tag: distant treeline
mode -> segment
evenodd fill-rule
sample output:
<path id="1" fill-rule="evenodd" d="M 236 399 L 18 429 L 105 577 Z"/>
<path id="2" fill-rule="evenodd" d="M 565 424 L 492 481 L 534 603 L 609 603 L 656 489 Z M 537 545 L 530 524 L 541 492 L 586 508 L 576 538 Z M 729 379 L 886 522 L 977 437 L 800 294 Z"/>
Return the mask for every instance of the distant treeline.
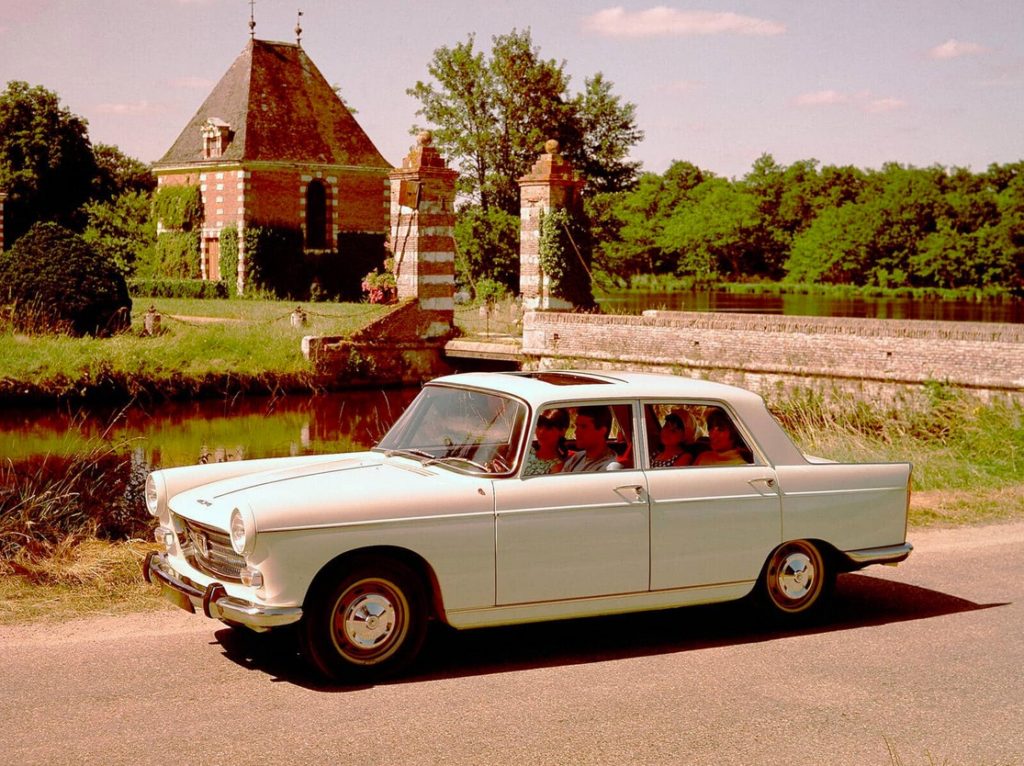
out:
<path id="1" fill-rule="evenodd" d="M 617 281 L 643 274 L 672 274 L 701 281 L 787 280 L 793 282 L 887 287 L 972 288 L 994 293 L 1009 292 L 1024 293 L 1024 162 L 991 166 L 984 172 L 937 166 L 918 168 L 889 163 L 878 170 L 818 165 L 816 160 L 802 160 L 785 167 L 763 154 L 742 179 L 723 179 L 690 163 L 677 161 L 663 174 L 644 173 L 631 191 L 592 196 L 588 205 L 595 236 L 595 267 Z"/>

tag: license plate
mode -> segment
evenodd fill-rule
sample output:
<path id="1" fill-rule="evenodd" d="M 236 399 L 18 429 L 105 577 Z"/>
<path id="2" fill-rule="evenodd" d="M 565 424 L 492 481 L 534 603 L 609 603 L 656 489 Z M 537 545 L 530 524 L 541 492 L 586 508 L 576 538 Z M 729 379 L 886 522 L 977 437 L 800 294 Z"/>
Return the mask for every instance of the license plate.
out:
<path id="1" fill-rule="evenodd" d="M 195 609 L 189 598 L 183 593 L 178 591 L 164 583 L 161 583 L 161 595 L 173 604 L 191 613 L 195 613 Z"/>

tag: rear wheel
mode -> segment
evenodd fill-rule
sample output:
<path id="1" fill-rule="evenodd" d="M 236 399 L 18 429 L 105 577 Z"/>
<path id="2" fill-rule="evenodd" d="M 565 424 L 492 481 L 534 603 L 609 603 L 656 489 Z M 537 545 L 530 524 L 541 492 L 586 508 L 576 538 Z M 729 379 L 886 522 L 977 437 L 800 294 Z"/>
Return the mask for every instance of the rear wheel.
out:
<path id="1" fill-rule="evenodd" d="M 426 594 L 422 582 L 409 567 L 396 562 L 358 562 L 332 583 L 328 582 L 310 597 L 304 622 L 303 643 L 306 654 L 316 669 L 337 680 L 369 680 L 393 674 L 408 666 L 419 652 L 426 634 Z"/>
<path id="2" fill-rule="evenodd" d="M 798 540 L 785 543 L 774 551 L 765 567 L 762 582 L 763 600 L 774 614 L 789 617 L 813 613 L 820 609 L 832 589 L 835 574 L 816 545 L 808 540 Z"/>

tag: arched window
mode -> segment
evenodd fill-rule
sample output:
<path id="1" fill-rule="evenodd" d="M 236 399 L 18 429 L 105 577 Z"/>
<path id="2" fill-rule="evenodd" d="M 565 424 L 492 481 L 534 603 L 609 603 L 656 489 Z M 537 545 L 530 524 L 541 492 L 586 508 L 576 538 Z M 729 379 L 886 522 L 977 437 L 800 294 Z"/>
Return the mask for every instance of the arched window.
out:
<path id="1" fill-rule="evenodd" d="M 327 191 L 324 183 L 320 180 L 313 180 L 308 184 L 306 196 L 306 247 L 312 249 L 323 249 L 327 247 Z"/>

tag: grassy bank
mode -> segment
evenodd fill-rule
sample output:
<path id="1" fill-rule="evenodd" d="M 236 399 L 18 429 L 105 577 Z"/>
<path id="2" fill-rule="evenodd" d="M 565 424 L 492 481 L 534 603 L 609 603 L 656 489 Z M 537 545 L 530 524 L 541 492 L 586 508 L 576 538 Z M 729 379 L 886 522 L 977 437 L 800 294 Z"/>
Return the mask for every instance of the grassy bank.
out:
<path id="1" fill-rule="evenodd" d="M 293 328 L 288 320 L 295 305 L 276 301 L 242 300 L 200 300 L 153 298 L 136 301 L 131 331 L 112 338 L 76 338 L 58 335 L 25 335 L 0 325 L 0 402 L 99 399 L 160 398 L 244 392 L 264 393 L 282 390 L 316 390 L 316 380 L 308 362 L 302 357 L 300 345 L 302 335 L 349 335 L 382 314 L 385 308 L 368 304 L 324 303 L 305 305 L 309 320 L 306 327 Z M 153 336 L 143 335 L 143 315 L 151 304 L 162 316 L 160 332 Z"/>

